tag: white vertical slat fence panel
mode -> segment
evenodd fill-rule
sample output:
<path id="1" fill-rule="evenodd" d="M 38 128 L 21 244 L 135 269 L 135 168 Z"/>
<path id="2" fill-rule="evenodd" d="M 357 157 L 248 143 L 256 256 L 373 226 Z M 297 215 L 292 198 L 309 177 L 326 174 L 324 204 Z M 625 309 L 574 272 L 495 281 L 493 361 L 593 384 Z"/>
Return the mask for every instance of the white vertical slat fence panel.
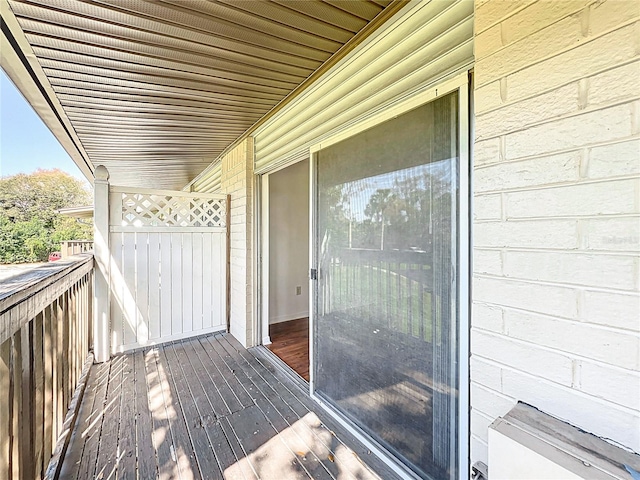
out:
<path id="1" fill-rule="evenodd" d="M 171 268 L 172 274 L 170 278 L 171 284 L 172 307 L 171 324 L 171 336 L 183 331 L 182 307 L 183 297 L 182 272 L 182 233 L 171 233 Z"/>
<path id="2" fill-rule="evenodd" d="M 213 254 L 212 269 L 212 273 L 211 278 L 221 278 L 222 276 L 226 276 L 226 264 L 214 260 L 217 258 L 226 258 L 226 239 L 221 236 L 217 236 L 212 238 L 212 250 Z M 223 289 L 219 288 L 219 284 L 209 284 L 210 297 L 212 298 L 212 311 L 224 311 L 226 308 L 226 293 Z"/>
<path id="3" fill-rule="evenodd" d="M 161 326 L 160 330 L 162 339 L 171 336 L 172 326 L 172 280 L 171 233 L 160 233 L 160 265 L 161 271 L 160 275 L 161 289 L 161 304 L 160 320 Z"/>
<path id="4" fill-rule="evenodd" d="M 193 266 L 194 260 L 192 256 L 192 233 L 182 233 L 182 247 L 181 252 L 173 252 L 176 254 L 182 253 L 182 276 L 181 280 L 182 284 L 182 325 L 183 331 L 193 331 L 192 304 Z"/>
<path id="5" fill-rule="evenodd" d="M 133 191 L 129 188 L 111 187 L 111 206 L 110 225 L 111 257 L 110 280 L 113 300 L 111 311 L 112 336 L 111 348 L 114 353 L 144 346 L 226 329 L 227 261 L 226 210 L 228 206 L 226 196 L 197 193 L 143 190 Z"/>
<path id="6" fill-rule="evenodd" d="M 202 301 L 203 323 L 203 328 L 211 328 L 214 324 L 215 313 L 212 291 L 212 278 L 219 278 L 213 271 L 213 266 L 212 235 L 202 235 L 202 264 L 203 272 L 211 272 L 210 275 L 203 275 L 202 288 Z"/>
<path id="7" fill-rule="evenodd" d="M 151 231 L 148 235 L 148 297 L 147 324 L 149 328 L 149 340 L 155 340 L 161 337 L 161 311 L 160 307 L 161 303 L 160 284 L 160 234 Z"/>
<path id="8" fill-rule="evenodd" d="M 203 272 L 202 257 L 202 238 L 203 234 L 199 233 L 192 234 L 192 270 L 191 285 L 192 313 L 191 317 L 193 323 L 192 327 L 193 331 L 199 331 L 203 329 L 202 311 L 203 295 L 203 275 L 207 272 Z"/>
<path id="9" fill-rule="evenodd" d="M 122 271 L 124 279 L 123 306 L 123 340 L 124 348 L 137 344 L 137 325 L 136 302 L 135 298 L 136 294 L 135 271 L 136 263 L 136 233 L 131 232 L 123 233 L 123 242 Z"/>
<path id="10" fill-rule="evenodd" d="M 149 233 L 143 232 L 136 233 L 135 282 L 135 290 L 137 339 L 136 343 L 147 343 L 150 335 L 149 330 L 149 285 L 150 281 L 149 268 Z"/>

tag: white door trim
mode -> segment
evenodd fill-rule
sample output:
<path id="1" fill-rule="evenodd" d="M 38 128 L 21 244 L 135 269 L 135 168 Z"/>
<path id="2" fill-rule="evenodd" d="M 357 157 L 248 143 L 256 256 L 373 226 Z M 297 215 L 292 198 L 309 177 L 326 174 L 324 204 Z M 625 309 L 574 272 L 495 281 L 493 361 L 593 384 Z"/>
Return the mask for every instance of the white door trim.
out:
<path id="1" fill-rule="evenodd" d="M 256 323 L 260 328 L 258 336 L 259 343 L 265 346 L 271 344 L 269 332 L 270 321 L 270 269 L 269 265 L 270 259 L 269 253 L 270 249 L 270 217 L 269 213 L 270 203 L 270 175 L 274 174 L 305 160 L 309 157 L 305 157 L 280 165 L 266 172 L 257 175 L 258 178 L 256 182 L 259 186 L 255 197 L 257 201 L 256 211 L 257 211 L 255 226 L 259 243 L 256 258 L 256 268 L 259 292 L 257 297 L 256 308 L 258 314 Z"/>
<path id="2" fill-rule="evenodd" d="M 269 262 L 269 249 L 270 245 L 269 240 L 270 229 L 269 218 L 269 172 L 260 176 L 261 180 L 260 193 L 260 215 L 259 220 L 260 250 L 259 254 L 260 262 L 260 281 L 261 287 L 260 300 L 261 344 L 265 346 L 271 344 L 269 332 L 269 296 L 270 292 L 269 287 L 269 279 L 270 275 Z"/>

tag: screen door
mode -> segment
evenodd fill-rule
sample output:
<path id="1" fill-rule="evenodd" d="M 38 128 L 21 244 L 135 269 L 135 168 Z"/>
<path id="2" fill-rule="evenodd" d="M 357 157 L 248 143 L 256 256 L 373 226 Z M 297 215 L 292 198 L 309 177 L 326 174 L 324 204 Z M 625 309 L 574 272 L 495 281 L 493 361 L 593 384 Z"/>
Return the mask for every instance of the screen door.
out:
<path id="1" fill-rule="evenodd" d="M 459 142 L 458 95 L 456 91 L 317 152 L 315 159 L 315 202 L 314 254 L 317 270 L 314 297 L 313 348 L 313 392 L 327 401 L 420 476 L 428 478 L 457 478 L 457 425 L 459 334 L 457 306 L 458 262 L 458 196 Z"/>

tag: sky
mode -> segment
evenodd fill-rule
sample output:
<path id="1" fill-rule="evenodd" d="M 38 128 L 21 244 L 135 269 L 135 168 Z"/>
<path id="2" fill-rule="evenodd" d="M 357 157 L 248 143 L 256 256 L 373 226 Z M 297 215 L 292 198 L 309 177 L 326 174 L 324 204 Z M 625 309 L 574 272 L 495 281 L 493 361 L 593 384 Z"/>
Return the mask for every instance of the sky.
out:
<path id="1" fill-rule="evenodd" d="M 50 131 L 1 69 L 0 70 L 0 176 L 7 176 L 19 173 L 30 173 L 40 168 L 45 169 L 57 168 L 70 174 L 83 181 L 87 180 Z"/>

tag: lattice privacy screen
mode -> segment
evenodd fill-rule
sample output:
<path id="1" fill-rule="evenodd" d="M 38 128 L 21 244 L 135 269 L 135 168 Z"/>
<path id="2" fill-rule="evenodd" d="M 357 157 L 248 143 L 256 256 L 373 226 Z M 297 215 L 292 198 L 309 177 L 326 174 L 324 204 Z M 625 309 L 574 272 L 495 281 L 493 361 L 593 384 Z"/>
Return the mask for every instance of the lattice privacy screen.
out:
<path id="1" fill-rule="evenodd" d="M 133 193 L 122 193 L 122 226 L 194 227 L 226 227 L 226 198 L 205 198 Z"/>

